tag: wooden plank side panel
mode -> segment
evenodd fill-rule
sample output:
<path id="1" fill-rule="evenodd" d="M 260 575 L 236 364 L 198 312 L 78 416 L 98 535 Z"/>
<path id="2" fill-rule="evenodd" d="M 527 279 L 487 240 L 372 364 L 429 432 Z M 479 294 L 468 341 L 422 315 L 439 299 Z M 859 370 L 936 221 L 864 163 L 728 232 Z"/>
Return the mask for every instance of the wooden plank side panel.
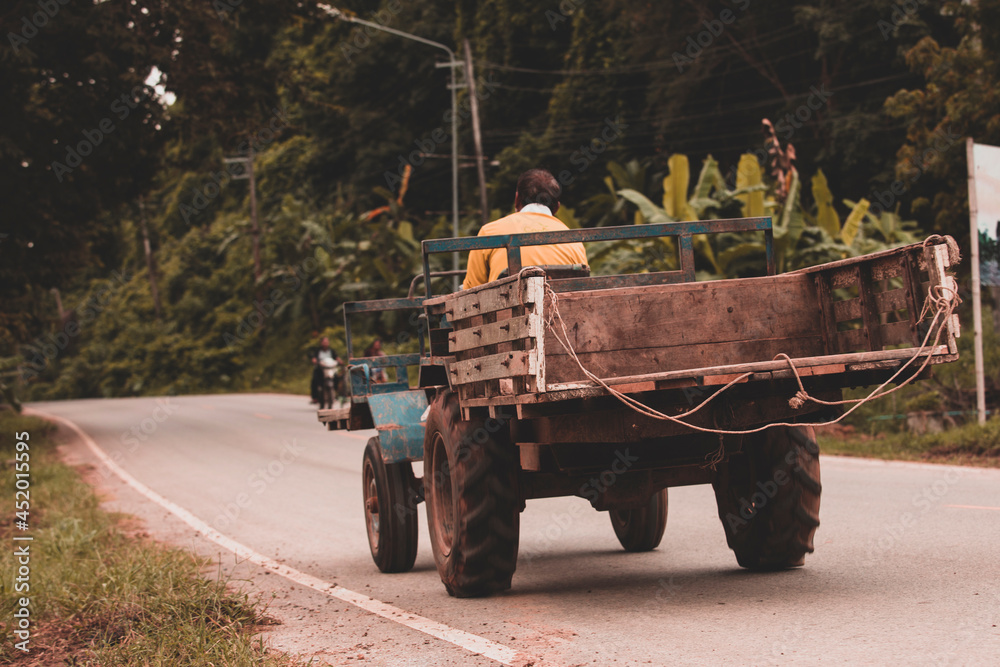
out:
<path id="1" fill-rule="evenodd" d="M 822 335 L 819 301 L 811 278 L 804 274 L 787 274 L 781 276 L 664 286 L 651 286 L 637 290 L 613 290 L 560 295 L 557 305 L 569 333 L 571 345 L 579 353 L 592 353 L 622 350 L 729 343 L 766 339 L 811 337 Z M 548 355 L 565 353 L 550 331 L 546 337 L 545 345 Z"/>
<path id="2" fill-rule="evenodd" d="M 888 291 L 872 293 L 878 313 L 886 313 L 909 308 L 905 289 L 896 289 Z M 835 321 L 840 322 L 862 319 L 861 297 L 833 302 L 833 308 Z"/>
<path id="3" fill-rule="evenodd" d="M 837 333 L 838 341 L 838 347 L 842 353 L 847 353 L 857 351 L 864 351 L 868 350 L 868 340 L 863 329 L 855 329 L 851 330 L 843 331 Z"/>
<path id="4" fill-rule="evenodd" d="M 468 294 L 460 293 L 445 302 L 445 312 L 455 328 L 465 328 L 461 321 L 475 316 L 517 307 L 526 304 L 534 303 L 540 293 L 539 286 L 543 284 L 544 277 L 527 277 L 518 282 L 516 278 L 512 280 L 497 281 L 497 284 Z"/>
<path id="5" fill-rule="evenodd" d="M 915 346 L 919 346 L 921 342 L 916 321 L 919 316 L 924 299 L 916 258 L 911 255 L 907 255 L 901 258 L 906 304 L 909 311 L 909 316 L 911 332 L 911 343 Z"/>
<path id="6" fill-rule="evenodd" d="M 881 350 L 883 346 L 881 338 L 881 322 L 874 295 L 874 280 L 872 274 L 872 266 L 868 264 L 860 264 L 858 268 L 859 286 L 859 296 L 862 306 L 862 319 L 864 324 L 865 338 L 867 342 L 869 351 Z"/>
<path id="7" fill-rule="evenodd" d="M 804 337 L 738 341 L 709 344 L 701 344 L 578 353 L 580 360 L 587 369 L 601 378 L 633 376 L 654 373 L 756 362 L 771 361 L 778 353 L 784 353 L 793 358 L 818 356 L 826 354 L 822 333 Z M 547 341 L 546 372 L 549 384 L 579 382 L 586 379 L 579 367 L 557 341 Z"/>
<path id="8" fill-rule="evenodd" d="M 907 320 L 906 322 L 900 322 L 890 323 L 882 326 L 882 340 L 884 345 L 899 345 L 904 344 L 911 345 L 913 338 L 913 328 Z"/>
<path id="9" fill-rule="evenodd" d="M 820 309 L 820 321 L 826 347 L 826 354 L 834 354 L 838 352 L 836 335 L 837 331 L 835 311 L 829 280 L 825 274 L 817 273 L 813 277 Z"/>
<path id="10" fill-rule="evenodd" d="M 512 351 L 455 362 L 451 367 L 452 379 L 454 384 L 460 385 L 501 378 L 509 378 L 526 375 L 534 375 L 537 367 L 536 353 L 528 351 Z"/>

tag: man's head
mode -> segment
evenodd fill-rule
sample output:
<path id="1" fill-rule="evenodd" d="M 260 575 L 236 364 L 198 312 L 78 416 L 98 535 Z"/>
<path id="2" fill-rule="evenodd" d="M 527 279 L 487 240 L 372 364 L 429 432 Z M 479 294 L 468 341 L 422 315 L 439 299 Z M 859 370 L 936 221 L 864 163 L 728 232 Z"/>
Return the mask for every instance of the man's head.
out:
<path id="1" fill-rule="evenodd" d="M 323 337 L 320 342 L 320 347 L 325 350 L 325 349 L 329 349 L 330 345 L 330 342 L 328 337 Z"/>
<path id="2" fill-rule="evenodd" d="M 547 206 L 554 215 L 559 207 L 559 200 L 561 193 L 561 186 L 555 177 L 548 170 L 538 169 L 532 169 L 523 173 L 519 178 L 516 189 L 515 200 L 515 210 L 520 211 L 525 205 L 535 203 Z"/>

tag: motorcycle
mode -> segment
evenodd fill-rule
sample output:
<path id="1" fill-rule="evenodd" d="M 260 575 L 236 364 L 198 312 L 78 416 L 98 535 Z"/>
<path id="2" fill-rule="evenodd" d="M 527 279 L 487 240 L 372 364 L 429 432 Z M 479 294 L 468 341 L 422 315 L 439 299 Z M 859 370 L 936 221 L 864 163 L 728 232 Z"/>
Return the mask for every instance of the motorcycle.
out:
<path id="1" fill-rule="evenodd" d="M 322 388 L 320 405 L 320 409 L 328 409 L 333 407 L 333 403 L 335 398 L 340 402 L 340 397 L 344 396 L 343 374 L 339 372 L 340 364 L 337 360 L 328 358 L 320 361 L 319 363 L 322 370 Z"/>

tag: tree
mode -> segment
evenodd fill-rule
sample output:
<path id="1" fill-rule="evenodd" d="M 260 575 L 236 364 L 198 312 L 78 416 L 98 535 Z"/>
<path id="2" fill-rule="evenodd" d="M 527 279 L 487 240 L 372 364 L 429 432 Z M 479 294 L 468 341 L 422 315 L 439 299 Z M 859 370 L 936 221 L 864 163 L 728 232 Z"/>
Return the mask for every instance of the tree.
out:
<path id="1" fill-rule="evenodd" d="M 943 45 L 931 37 L 925 37 L 906 54 L 907 64 L 924 79 L 924 86 L 901 90 L 886 101 L 887 112 L 908 126 L 905 142 L 897 153 L 895 180 L 883 195 L 890 202 L 903 195 L 912 197 L 912 211 L 929 222 L 934 232 L 953 234 L 964 246 L 968 241 L 968 199 L 965 137 L 972 137 L 979 143 L 1000 145 L 1000 0 L 981 0 L 975 3 L 947 2 L 942 11 L 953 19 L 960 38 L 955 46 Z"/>

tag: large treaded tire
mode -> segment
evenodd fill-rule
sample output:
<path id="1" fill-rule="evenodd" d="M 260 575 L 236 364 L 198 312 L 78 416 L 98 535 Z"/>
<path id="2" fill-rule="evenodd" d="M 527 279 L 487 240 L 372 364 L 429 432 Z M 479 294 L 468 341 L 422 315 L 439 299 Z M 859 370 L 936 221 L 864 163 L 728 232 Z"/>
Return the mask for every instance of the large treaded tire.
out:
<path id="1" fill-rule="evenodd" d="M 411 464 L 407 462 L 387 465 L 383 462 L 379 437 L 369 438 L 363 457 L 363 493 L 366 527 L 372 558 L 381 572 L 390 573 L 409 571 L 414 566 L 418 542 L 418 517 L 414 506 L 407 502 L 415 485 Z"/>
<path id="2" fill-rule="evenodd" d="M 755 570 L 780 570 L 803 565 L 805 554 L 814 552 L 814 536 L 819 523 L 819 510 L 821 493 L 819 451 L 813 427 L 775 427 L 746 438 L 742 453 L 733 455 L 721 468 L 713 484 L 717 500 L 719 516 L 725 529 L 728 544 L 734 552 L 740 566 Z"/>
<path id="3" fill-rule="evenodd" d="M 668 508 L 667 489 L 665 488 L 653 495 L 647 505 L 641 509 L 631 510 L 610 510 L 609 516 L 616 535 L 623 548 L 629 552 L 643 552 L 655 549 L 660 543 L 664 534 L 667 521 Z"/>
<path id="4" fill-rule="evenodd" d="M 515 571 L 518 548 L 520 505 L 517 484 L 518 467 L 516 447 L 508 441 L 506 426 L 494 421 L 461 421 L 457 395 L 449 391 L 440 394 L 431 404 L 426 423 L 424 451 L 425 466 L 424 483 L 429 534 L 439 575 L 449 594 L 456 597 L 481 597 L 509 589 Z"/>

